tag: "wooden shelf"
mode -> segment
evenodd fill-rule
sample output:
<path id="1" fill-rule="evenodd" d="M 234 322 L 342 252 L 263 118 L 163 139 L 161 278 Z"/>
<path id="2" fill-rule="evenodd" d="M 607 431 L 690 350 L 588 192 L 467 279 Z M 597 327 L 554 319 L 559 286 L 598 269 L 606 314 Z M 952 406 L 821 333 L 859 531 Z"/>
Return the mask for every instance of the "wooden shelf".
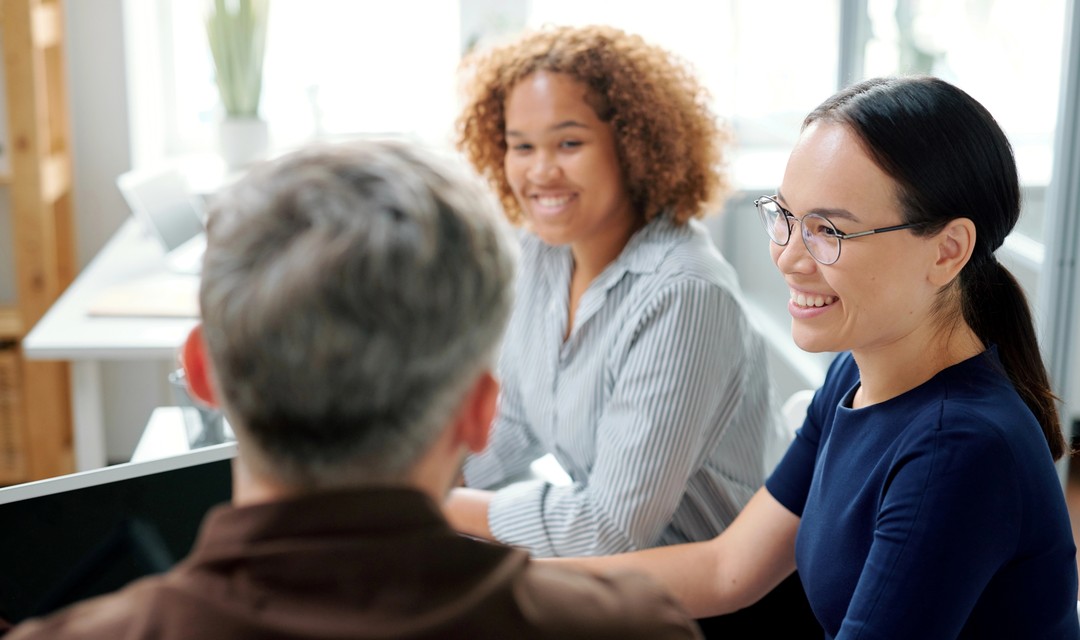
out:
<path id="1" fill-rule="evenodd" d="M 69 161 L 66 155 L 53 153 L 43 158 L 40 165 L 41 177 L 41 201 L 50 204 L 54 203 L 71 190 L 71 169 Z"/>
<path id="2" fill-rule="evenodd" d="M 9 307 L 0 307 L 0 343 L 19 340 L 22 338 L 24 333 L 22 325 L 20 313 L 17 309 Z"/>
<path id="3" fill-rule="evenodd" d="M 70 132 L 65 53 L 64 0 L 0 0 L 0 25 L 8 127 L 5 149 L 11 168 L 0 176 L 0 184 L 9 184 L 16 298 L 10 307 L 0 307 L 0 341 L 15 344 L 3 352 L 8 401 L 0 421 L 0 457 L 0 482 L 11 483 L 50 477 L 73 471 L 69 370 L 66 363 L 25 360 L 20 344 L 29 328 L 39 321 L 74 277 L 75 265 Z"/>
<path id="4" fill-rule="evenodd" d="M 31 20 L 32 40 L 38 49 L 43 49 L 63 44 L 63 28 L 59 6 L 50 2 L 31 6 Z"/>

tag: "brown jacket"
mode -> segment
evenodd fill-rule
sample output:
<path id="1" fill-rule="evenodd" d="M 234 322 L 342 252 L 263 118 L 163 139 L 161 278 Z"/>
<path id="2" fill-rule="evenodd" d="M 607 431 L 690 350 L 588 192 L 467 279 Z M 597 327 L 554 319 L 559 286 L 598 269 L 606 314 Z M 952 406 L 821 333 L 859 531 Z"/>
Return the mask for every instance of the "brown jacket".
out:
<path id="1" fill-rule="evenodd" d="M 223 505 L 208 514 L 191 555 L 167 574 L 141 580 L 116 593 L 80 603 L 44 619 L 28 621 L 16 627 L 4 640 L 86 638 L 130 639 L 227 638 L 463 638 L 658 639 L 699 637 L 696 625 L 664 591 L 644 577 L 632 575 L 598 577 L 531 562 L 523 551 L 465 538 L 451 530 L 430 498 L 406 488 L 326 493 L 282 502 L 238 508 Z"/>

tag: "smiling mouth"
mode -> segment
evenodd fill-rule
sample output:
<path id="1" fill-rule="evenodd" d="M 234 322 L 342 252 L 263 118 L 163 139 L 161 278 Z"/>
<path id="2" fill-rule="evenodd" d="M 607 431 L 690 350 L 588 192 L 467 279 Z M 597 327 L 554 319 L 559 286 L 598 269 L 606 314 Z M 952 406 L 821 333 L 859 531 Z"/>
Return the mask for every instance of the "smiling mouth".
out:
<path id="1" fill-rule="evenodd" d="M 828 296 L 813 294 L 806 294 L 790 288 L 790 297 L 792 302 L 797 306 L 804 308 L 813 308 L 827 306 L 832 304 L 838 299 L 834 296 Z"/>
<path id="2" fill-rule="evenodd" d="M 532 199 L 541 207 L 549 209 L 558 208 L 564 206 L 572 200 L 574 196 L 571 194 L 566 195 L 554 196 L 532 196 Z"/>

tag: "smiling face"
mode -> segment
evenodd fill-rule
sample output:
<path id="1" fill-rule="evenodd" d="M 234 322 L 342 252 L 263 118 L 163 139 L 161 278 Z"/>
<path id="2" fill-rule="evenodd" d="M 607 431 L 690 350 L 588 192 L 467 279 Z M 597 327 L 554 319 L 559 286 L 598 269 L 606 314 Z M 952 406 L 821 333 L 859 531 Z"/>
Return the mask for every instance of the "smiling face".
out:
<path id="1" fill-rule="evenodd" d="M 797 345 L 807 351 L 887 352 L 891 349 L 921 348 L 932 331 L 931 313 L 938 288 L 927 276 L 938 251 L 931 238 L 917 237 L 909 229 L 843 241 L 840 258 L 834 265 L 822 265 L 813 260 L 801 241 L 799 223 L 795 223 L 791 239 L 784 248 L 770 242 L 771 255 L 791 290 L 792 335 Z M 798 218 L 813 212 L 829 218 L 841 233 L 852 233 L 904 223 L 894 181 L 871 160 L 854 134 L 845 126 L 820 120 L 805 129 L 791 155 L 778 194 L 780 203 Z"/>
<path id="2" fill-rule="evenodd" d="M 613 127 L 601 120 L 586 100 L 589 89 L 566 74 L 539 71 L 525 78 L 511 90 L 505 105 L 507 151 L 505 158 L 506 175 L 530 229 L 546 242 L 555 245 L 570 244 L 576 256 L 586 253 L 616 256 L 639 222 L 630 202 L 616 148 Z"/>

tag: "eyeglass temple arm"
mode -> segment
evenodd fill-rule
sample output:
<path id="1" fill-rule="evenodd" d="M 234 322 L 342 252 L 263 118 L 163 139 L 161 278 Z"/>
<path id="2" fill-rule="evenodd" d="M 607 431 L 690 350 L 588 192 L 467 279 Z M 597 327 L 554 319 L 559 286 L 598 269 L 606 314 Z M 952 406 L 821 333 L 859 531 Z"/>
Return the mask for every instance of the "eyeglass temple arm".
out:
<path id="1" fill-rule="evenodd" d="M 840 239 L 851 239 L 882 233 L 910 228 L 918 226 L 920 225 L 917 223 L 906 223 L 908 224 L 903 224 L 869 230 L 847 234 L 837 232 L 836 237 Z"/>

